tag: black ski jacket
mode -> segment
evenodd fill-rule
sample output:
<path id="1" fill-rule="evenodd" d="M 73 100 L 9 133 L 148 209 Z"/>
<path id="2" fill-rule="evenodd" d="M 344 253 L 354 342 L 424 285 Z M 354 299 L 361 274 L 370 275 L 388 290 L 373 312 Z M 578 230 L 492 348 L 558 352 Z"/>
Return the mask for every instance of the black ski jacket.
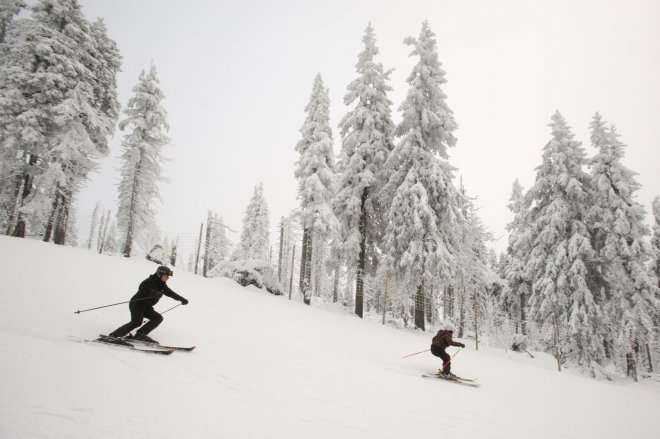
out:
<path id="1" fill-rule="evenodd" d="M 152 274 L 139 285 L 138 292 L 132 297 L 131 301 L 140 300 L 136 303 L 146 308 L 149 307 L 153 307 L 160 299 L 164 295 L 165 295 L 179 301 L 183 302 L 185 299 L 169 288 L 166 283 L 161 280 L 156 274 Z"/>

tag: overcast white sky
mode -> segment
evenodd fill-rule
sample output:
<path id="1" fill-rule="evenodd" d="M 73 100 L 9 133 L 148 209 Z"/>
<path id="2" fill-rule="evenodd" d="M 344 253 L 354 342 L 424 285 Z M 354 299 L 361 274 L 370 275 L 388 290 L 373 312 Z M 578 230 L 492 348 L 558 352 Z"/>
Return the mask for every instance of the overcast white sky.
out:
<path id="1" fill-rule="evenodd" d="M 553 113 L 559 109 L 592 156 L 587 127 L 596 111 L 617 128 L 627 146 L 625 164 L 636 173 L 642 186 L 638 199 L 650 213 L 652 198 L 660 194 L 660 44 L 660 2 L 649 0 L 497 0 L 316 1 L 134 0 L 79 0 L 88 19 L 103 17 L 124 58 L 118 81 L 121 104 L 125 105 L 140 72 L 153 61 L 158 70 L 169 118 L 171 145 L 164 150 L 169 160 L 164 171 L 172 183 L 162 185 L 163 204 L 158 217 L 162 231 L 192 242 L 209 209 L 223 217 L 227 225 L 240 231 L 244 212 L 255 186 L 262 181 L 271 215 L 274 242 L 278 219 L 296 207 L 295 150 L 314 76 L 319 71 L 330 91 L 332 127 L 335 135 L 335 155 L 341 150 L 337 125 L 347 109 L 342 102 L 348 83 L 356 77 L 355 67 L 367 23 L 373 23 L 383 66 L 395 69 L 392 80 L 393 121 L 400 122 L 398 110 L 407 90 L 406 78 L 417 60 L 408 56 L 410 48 L 402 43 L 406 36 L 418 36 L 423 20 L 428 19 L 437 37 L 439 57 L 448 76 L 444 89 L 459 126 L 457 147 L 450 151 L 450 161 L 457 169 L 485 224 L 500 239 L 490 244 L 499 252 L 506 248 L 505 225 L 512 220 L 507 205 L 515 177 L 527 190 L 533 182 L 543 147 L 550 138 L 548 124 Z M 92 210 L 97 201 L 114 211 L 121 132 L 116 133 L 111 154 L 79 197 L 80 239 L 86 239 Z"/>

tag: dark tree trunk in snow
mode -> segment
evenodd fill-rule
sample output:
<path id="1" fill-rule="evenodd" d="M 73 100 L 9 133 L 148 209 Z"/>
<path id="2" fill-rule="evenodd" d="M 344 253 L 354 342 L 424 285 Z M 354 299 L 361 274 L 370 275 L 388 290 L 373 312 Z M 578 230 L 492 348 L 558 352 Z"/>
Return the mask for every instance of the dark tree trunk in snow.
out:
<path id="1" fill-rule="evenodd" d="M 303 238 L 301 262 L 300 283 L 300 290 L 303 295 L 304 304 L 311 305 L 311 273 L 312 243 L 312 231 L 306 227 L 303 232 Z"/>
<path id="2" fill-rule="evenodd" d="M 69 215 L 71 199 L 71 191 L 65 190 L 61 195 L 58 212 L 54 224 L 54 228 L 53 243 L 60 245 L 64 245 L 66 240 L 67 230 L 69 223 Z"/>
<path id="3" fill-rule="evenodd" d="M 478 295 L 476 287 L 473 294 L 473 311 L 474 323 L 475 345 L 475 350 L 478 350 L 479 342 L 479 335 L 478 328 L 479 318 L 478 299 Z"/>
<path id="4" fill-rule="evenodd" d="M 555 355 L 557 362 L 558 367 L 558 371 L 561 372 L 561 350 L 559 340 L 559 332 L 557 319 L 555 314 L 553 311 L 552 316 L 552 321 L 554 337 L 555 347 Z"/>
<path id="5" fill-rule="evenodd" d="M 526 319 L 526 315 L 525 310 L 527 305 L 526 302 L 526 297 L 524 293 L 523 292 L 520 296 L 520 324 L 521 332 L 523 335 L 527 335 Z"/>
<path id="6" fill-rule="evenodd" d="M 139 175 L 141 167 L 141 161 L 138 161 L 135 172 L 135 177 L 134 177 L 129 210 L 129 215 L 127 227 L 125 243 L 124 247 L 123 252 L 124 257 L 130 257 L 132 248 L 133 236 L 134 231 L 135 215 L 136 206 L 135 206 L 138 189 L 137 175 Z"/>
<path id="7" fill-rule="evenodd" d="M 60 205 L 61 199 L 59 193 L 57 193 L 53 200 L 51 210 L 46 226 L 46 228 L 43 239 L 44 242 L 49 242 L 54 229 L 54 225 L 60 209 Z"/>
<path id="8" fill-rule="evenodd" d="M 280 229 L 279 251 L 278 260 L 278 278 L 281 282 L 282 277 L 283 257 L 283 249 L 284 227 L 284 217 L 281 218 Z"/>
<path id="9" fill-rule="evenodd" d="M 296 247 L 294 244 L 292 251 L 292 255 L 290 268 L 289 291 L 289 300 L 291 300 L 292 296 L 292 287 L 294 271 L 295 255 L 296 251 Z"/>
<path id="10" fill-rule="evenodd" d="M 423 283 L 418 286 L 416 294 L 415 303 L 415 326 L 420 329 L 425 330 L 425 300 Z"/>
<path id="11" fill-rule="evenodd" d="M 26 229 L 26 224 L 19 209 L 23 206 L 24 202 L 30 194 L 32 189 L 33 175 L 31 168 L 37 164 L 38 158 L 36 155 L 31 155 L 28 162 L 30 168 L 23 173 L 17 184 L 17 189 L 15 195 L 15 203 L 9 220 L 7 232 L 8 235 L 16 237 L 25 237 Z"/>
<path id="12" fill-rule="evenodd" d="M 365 205 L 368 195 L 367 189 L 365 189 L 362 194 L 361 201 L 361 212 L 359 225 L 360 237 L 360 249 L 356 277 L 355 314 L 362 318 L 363 318 L 364 286 L 364 272 L 366 260 L 366 235 L 367 217 L 365 209 Z"/>

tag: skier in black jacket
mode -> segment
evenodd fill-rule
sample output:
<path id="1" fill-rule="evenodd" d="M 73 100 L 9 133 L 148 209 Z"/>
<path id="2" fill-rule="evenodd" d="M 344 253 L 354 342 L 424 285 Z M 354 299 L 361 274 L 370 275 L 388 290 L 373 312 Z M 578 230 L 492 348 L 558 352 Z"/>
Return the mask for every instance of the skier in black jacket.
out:
<path id="1" fill-rule="evenodd" d="M 164 295 L 179 301 L 184 305 L 188 305 L 188 300 L 171 290 L 166 284 L 167 280 L 174 274 L 167 266 L 159 266 L 156 272 L 143 281 L 139 286 L 138 292 L 132 297 L 129 303 L 129 307 L 131 315 L 131 321 L 109 334 L 112 337 L 120 338 L 125 336 L 130 333 L 133 329 L 139 328 L 133 338 L 138 340 L 155 343 L 158 343 L 147 335 L 153 330 L 163 321 L 163 317 L 152 308 L 160 299 Z M 144 317 L 150 320 L 142 327 Z"/>

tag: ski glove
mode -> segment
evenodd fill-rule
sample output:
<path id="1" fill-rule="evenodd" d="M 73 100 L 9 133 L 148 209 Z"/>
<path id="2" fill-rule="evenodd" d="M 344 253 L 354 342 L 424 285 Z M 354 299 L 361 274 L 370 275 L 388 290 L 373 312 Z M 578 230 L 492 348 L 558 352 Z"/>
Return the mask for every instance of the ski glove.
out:
<path id="1" fill-rule="evenodd" d="M 462 348 L 465 348 L 465 344 L 461 343 L 458 345 L 458 346 Z"/>
<path id="2" fill-rule="evenodd" d="M 182 297 L 181 299 L 181 303 L 182 305 L 186 305 L 190 302 L 188 300 Z"/>

